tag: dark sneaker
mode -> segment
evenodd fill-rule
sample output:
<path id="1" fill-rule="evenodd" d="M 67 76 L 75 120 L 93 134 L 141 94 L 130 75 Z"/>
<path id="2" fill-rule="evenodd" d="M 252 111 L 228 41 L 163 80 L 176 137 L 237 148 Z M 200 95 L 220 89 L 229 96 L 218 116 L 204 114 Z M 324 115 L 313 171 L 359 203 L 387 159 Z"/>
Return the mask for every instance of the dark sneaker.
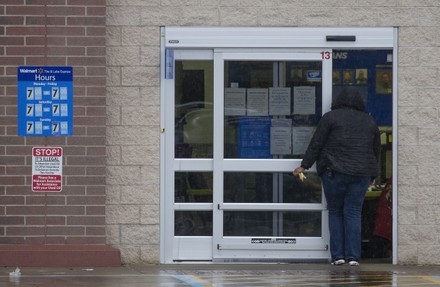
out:
<path id="1" fill-rule="evenodd" d="M 340 259 L 336 260 L 330 263 L 333 265 L 341 265 L 345 264 L 345 260 L 343 259 Z"/>

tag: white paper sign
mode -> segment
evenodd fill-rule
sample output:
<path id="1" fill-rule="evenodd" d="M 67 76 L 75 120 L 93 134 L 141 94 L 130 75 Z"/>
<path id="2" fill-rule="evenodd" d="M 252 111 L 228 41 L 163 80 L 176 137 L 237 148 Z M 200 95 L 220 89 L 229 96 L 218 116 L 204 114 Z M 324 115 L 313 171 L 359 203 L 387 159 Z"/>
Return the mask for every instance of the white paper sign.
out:
<path id="1" fill-rule="evenodd" d="M 316 102 L 315 87 L 309 86 L 300 86 L 298 87 L 294 87 L 294 114 L 299 115 L 312 115 L 316 114 L 316 110 L 315 108 Z"/>
<path id="2" fill-rule="evenodd" d="M 291 89 L 289 88 L 270 88 L 269 91 L 269 111 L 270 115 L 290 115 L 291 99 Z"/>
<path id="3" fill-rule="evenodd" d="M 225 88 L 225 93 L 224 104 L 225 108 L 224 113 L 227 116 L 242 115 L 246 115 L 246 89 L 244 88 Z"/>
<path id="4" fill-rule="evenodd" d="M 250 116 L 267 116 L 268 114 L 268 90 L 263 88 L 251 88 L 247 89 L 247 115 Z"/>
<path id="5" fill-rule="evenodd" d="M 290 127 L 278 126 L 274 126 L 276 127 L 271 127 L 270 140 L 270 153 L 273 154 L 279 154 L 277 155 L 286 154 L 291 154 L 291 133 L 292 129 Z"/>
<path id="6" fill-rule="evenodd" d="M 292 130 L 292 154 L 299 155 L 305 154 L 306 151 L 312 137 L 314 133 L 315 129 L 314 127 L 293 127 Z"/>

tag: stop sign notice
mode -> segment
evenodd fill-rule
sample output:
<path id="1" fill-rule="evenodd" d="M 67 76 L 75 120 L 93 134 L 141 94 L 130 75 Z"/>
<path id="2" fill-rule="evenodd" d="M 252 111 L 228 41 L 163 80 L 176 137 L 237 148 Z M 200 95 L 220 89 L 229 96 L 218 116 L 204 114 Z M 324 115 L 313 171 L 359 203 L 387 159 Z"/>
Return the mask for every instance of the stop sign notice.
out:
<path id="1" fill-rule="evenodd" d="M 62 148 L 58 147 L 33 147 L 32 152 L 32 190 L 35 192 L 60 192 L 62 189 L 62 156 L 63 152 Z"/>

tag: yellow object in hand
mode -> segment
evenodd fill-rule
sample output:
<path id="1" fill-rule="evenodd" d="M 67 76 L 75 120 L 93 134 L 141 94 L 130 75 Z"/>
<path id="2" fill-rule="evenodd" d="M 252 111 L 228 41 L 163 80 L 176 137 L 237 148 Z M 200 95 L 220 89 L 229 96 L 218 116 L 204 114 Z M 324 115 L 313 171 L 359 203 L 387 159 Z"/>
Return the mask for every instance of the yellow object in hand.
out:
<path id="1" fill-rule="evenodd" d="M 303 181 L 307 178 L 304 174 L 304 172 L 303 174 L 302 172 L 298 174 L 300 180 Z"/>

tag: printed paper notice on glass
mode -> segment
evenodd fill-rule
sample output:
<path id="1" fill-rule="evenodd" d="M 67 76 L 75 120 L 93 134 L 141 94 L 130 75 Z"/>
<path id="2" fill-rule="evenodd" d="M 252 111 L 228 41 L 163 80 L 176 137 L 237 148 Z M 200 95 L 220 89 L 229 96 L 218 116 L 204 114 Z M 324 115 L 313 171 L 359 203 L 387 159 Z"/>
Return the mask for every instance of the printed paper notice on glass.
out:
<path id="1" fill-rule="evenodd" d="M 314 115 L 316 112 L 316 102 L 315 87 L 309 86 L 302 86 L 298 87 L 294 87 L 294 97 L 293 110 L 294 110 L 293 114 L 300 115 Z"/>
<path id="2" fill-rule="evenodd" d="M 270 132 L 270 153 L 273 155 L 291 154 L 291 133 L 292 129 L 290 127 L 278 126 L 272 126 Z"/>
<path id="3" fill-rule="evenodd" d="M 268 90 L 263 88 L 251 88 L 247 89 L 247 115 L 250 116 L 267 116 L 268 114 Z"/>
<path id="4" fill-rule="evenodd" d="M 290 115 L 291 97 L 291 89 L 289 88 L 270 88 L 269 91 L 269 114 L 272 115 L 277 116 L 286 115 Z"/>
<path id="5" fill-rule="evenodd" d="M 292 130 L 292 154 L 297 155 L 301 155 L 305 154 L 306 151 L 312 137 L 314 133 L 315 128 L 313 127 L 293 127 Z"/>
<path id="6" fill-rule="evenodd" d="M 224 106 L 225 108 L 224 112 L 225 116 L 233 116 L 246 115 L 246 89 L 244 88 L 225 88 Z"/>

